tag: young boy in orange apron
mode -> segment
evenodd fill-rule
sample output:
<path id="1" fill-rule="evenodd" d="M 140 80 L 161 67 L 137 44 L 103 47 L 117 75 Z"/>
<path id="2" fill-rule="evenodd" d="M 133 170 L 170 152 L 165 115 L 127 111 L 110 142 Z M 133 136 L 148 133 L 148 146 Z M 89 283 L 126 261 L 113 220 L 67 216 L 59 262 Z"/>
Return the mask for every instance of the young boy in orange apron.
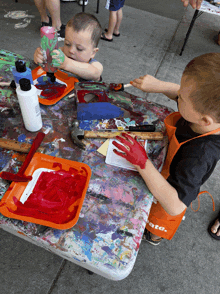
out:
<path id="1" fill-rule="evenodd" d="M 180 224 L 188 206 L 197 196 L 201 186 L 211 175 L 220 157 L 220 64 L 220 53 L 210 53 L 194 58 L 186 67 L 182 76 L 180 85 L 161 81 L 151 76 L 147 75 L 134 80 L 132 85 L 142 91 L 154 93 L 162 93 L 171 99 L 177 101 L 179 112 L 175 112 L 169 115 L 165 120 L 165 124 L 169 141 L 168 151 L 163 168 L 161 173 L 158 172 L 148 157 L 143 147 L 134 139 L 129 135 L 124 133 L 119 137 L 115 137 L 122 143 L 112 142 L 120 151 L 114 150 L 115 153 L 125 158 L 135 166 L 147 185 L 149 189 L 156 199 L 157 203 L 153 203 L 149 216 L 143 238 L 152 244 L 158 245 L 162 238 L 171 240 Z"/>

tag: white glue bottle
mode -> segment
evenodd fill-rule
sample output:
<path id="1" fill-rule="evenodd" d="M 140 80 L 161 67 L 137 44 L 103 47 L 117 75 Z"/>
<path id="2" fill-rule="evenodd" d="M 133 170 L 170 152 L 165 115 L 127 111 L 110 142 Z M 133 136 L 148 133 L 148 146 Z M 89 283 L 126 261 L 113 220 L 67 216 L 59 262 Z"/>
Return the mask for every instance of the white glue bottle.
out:
<path id="1" fill-rule="evenodd" d="M 19 85 L 21 85 L 16 88 L 16 91 L 18 98 L 24 123 L 26 129 L 31 132 L 35 132 L 41 129 L 42 127 L 42 121 L 39 102 L 36 87 L 29 82 L 31 81 L 25 78 L 23 78 L 19 80 Z"/>

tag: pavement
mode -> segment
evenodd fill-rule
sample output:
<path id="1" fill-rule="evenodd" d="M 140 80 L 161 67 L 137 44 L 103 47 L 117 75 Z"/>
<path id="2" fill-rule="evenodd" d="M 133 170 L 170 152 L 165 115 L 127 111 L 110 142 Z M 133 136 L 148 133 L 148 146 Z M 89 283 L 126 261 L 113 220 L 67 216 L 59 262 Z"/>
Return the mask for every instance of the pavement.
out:
<path id="1" fill-rule="evenodd" d="M 58 256 L 0 229 L 0 293 L 7 294 L 117 294 L 183 294 L 187 293 L 196 294 L 219 293 L 220 261 L 218 254 L 220 243 L 210 237 L 207 232 L 207 226 L 216 215 L 220 208 L 219 187 L 220 166 L 218 164 L 210 179 L 204 184 L 201 190 L 207 190 L 212 194 L 215 201 L 217 211 L 213 212 L 211 198 L 205 193 L 200 198 L 200 208 L 198 212 L 193 212 L 190 207 L 186 210 L 186 218 L 171 241 L 163 240 L 159 246 L 155 246 L 142 242 L 139 251 L 133 270 L 128 277 L 120 281 L 112 281 L 95 274 L 89 275 L 85 269 Z M 220 27 L 220 20 L 218 16 L 205 13 L 197 19 L 186 47 L 181 57 L 179 55 L 185 35 L 194 12 L 192 8 L 181 8 L 179 4 L 175 14 L 175 3 L 181 0 L 150 1 L 152 8 L 146 0 L 135 3 L 129 0 L 127 5 L 123 8 L 124 16 L 121 27 L 121 36 L 110 43 L 101 40 L 99 45 L 100 49 L 96 57 L 104 65 L 103 82 L 127 82 L 142 75 L 151 74 L 162 80 L 179 83 L 184 68 L 191 59 L 202 54 L 210 52 L 219 52 L 220 48 L 216 43 L 215 39 Z M 23 0 L 11 1 L 0 1 L 1 48 L 32 58 L 36 47 L 40 45 L 40 17 L 33 1 Z M 136 89 L 129 89 L 131 93 L 170 107 L 176 110 L 176 105 L 161 94 L 146 94 Z M 61 10 L 62 22 L 66 23 L 75 13 L 80 12 L 82 8 L 75 2 L 61 2 Z M 15 29 L 13 25 L 26 21 L 4 17 L 9 11 L 26 11 L 31 21 L 27 27 Z M 100 10 L 97 16 L 104 29 L 108 22 L 108 12 L 104 7 L 106 1 L 100 1 Z M 90 0 L 85 12 L 96 13 L 96 1 Z M 154 3 L 159 3 L 158 12 Z M 196 200 L 192 207 L 197 208 Z"/>

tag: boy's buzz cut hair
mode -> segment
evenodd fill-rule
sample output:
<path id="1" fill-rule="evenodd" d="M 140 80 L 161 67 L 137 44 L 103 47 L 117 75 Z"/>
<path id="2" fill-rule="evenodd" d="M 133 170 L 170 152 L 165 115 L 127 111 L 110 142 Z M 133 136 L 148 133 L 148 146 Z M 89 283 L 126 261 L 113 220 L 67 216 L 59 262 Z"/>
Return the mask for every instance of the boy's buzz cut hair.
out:
<path id="1" fill-rule="evenodd" d="M 194 91 L 191 96 L 192 102 L 194 107 L 196 111 L 202 114 L 212 116 L 220 124 L 220 53 L 208 53 L 197 57 L 190 61 L 187 65 L 182 75 L 186 78 L 186 81 L 190 81 L 195 82 L 196 87 Z"/>
<path id="2" fill-rule="evenodd" d="M 70 27 L 74 29 L 74 31 L 78 32 L 82 30 L 87 30 L 88 28 L 91 32 L 91 39 L 94 46 L 95 47 L 97 47 L 101 36 L 102 30 L 102 28 L 98 20 L 94 15 L 87 13 L 82 12 L 77 14 L 69 21 L 68 20 L 67 27 Z"/>

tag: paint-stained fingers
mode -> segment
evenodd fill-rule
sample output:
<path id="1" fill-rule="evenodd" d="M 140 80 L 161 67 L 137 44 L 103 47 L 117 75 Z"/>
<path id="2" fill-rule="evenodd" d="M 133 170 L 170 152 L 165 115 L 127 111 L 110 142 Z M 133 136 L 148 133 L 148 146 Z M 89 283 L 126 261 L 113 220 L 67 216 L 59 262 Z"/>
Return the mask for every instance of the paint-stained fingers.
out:
<path id="1" fill-rule="evenodd" d="M 57 57 L 60 53 L 59 50 L 55 49 L 56 50 L 53 50 L 51 54 L 52 58 L 56 58 L 56 55 Z"/>
<path id="2" fill-rule="evenodd" d="M 113 152 L 117 155 L 126 159 L 127 155 L 126 154 L 119 151 L 115 149 L 113 149 Z"/>
<path id="3" fill-rule="evenodd" d="M 52 64 L 54 67 L 58 67 L 62 65 L 65 60 L 65 55 L 61 49 L 56 49 L 51 52 L 52 60 Z"/>
<path id="4" fill-rule="evenodd" d="M 111 143 L 121 151 L 125 153 L 127 153 L 129 151 L 129 147 L 127 146 L 122 145 L 115 141 L 114 141 Z"/>
<path id="5" fill-rule="evenodd" d="M 132 137 L 132 134 L 129 132 L 126 133 L 125 133 L 120 134 L 128 140 L 126 141 L 128 141 L 133 145 L 137 142 L 136 139 L 138 137 L 133 135 Z"/>
<path id="6" fill-rule="evenodd" d="M 136 148 L 139 144 L 140 148 L 144 148 L 141 143 L 137 141 L 137 136 L 133 135 L 131 134 L 133 133 L 128 132 L 126 133 L 122 133 L 122 135 L 134 146 L 135 144 Z M 128 149 L 131 149 L 131 145 L 130 148 Z"/>
<path id="7" fill-rule="evenodd" d="M 122 135 L 126 133 L 122 133 L 121 136 L 116 136 L 116 139 L 122 143 L 129 151 L 131 146 L 132 145 L 130 139 L 129 141 L 129 136 L 128 138 Z"/>

